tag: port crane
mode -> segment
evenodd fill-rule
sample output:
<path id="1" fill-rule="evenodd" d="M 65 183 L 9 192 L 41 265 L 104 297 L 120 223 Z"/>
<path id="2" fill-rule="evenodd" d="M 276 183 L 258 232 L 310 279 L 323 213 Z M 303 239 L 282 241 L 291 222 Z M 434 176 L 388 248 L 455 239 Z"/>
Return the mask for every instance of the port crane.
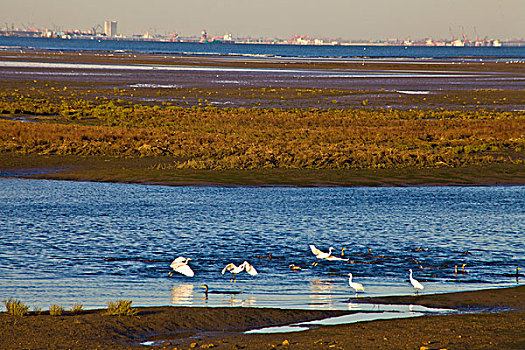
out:
<path id="1" fill-rule="evenodd" d="M 463 39 L 464 43 L 464 44 L 469 46 L 470 45 L 470 41 L 468 39 L 467 35 L 465 33 L 464 28 L 465 27 L 461 26 Z"/>
<path id="2" fill-rule="evenodd" d="M 98 24 L 96 26 L 92 27 L 93 35 L 95 36 L 97 35 L 97 31 L 99 30 L 102 31 L 103 29 L 102 25 Z"/>

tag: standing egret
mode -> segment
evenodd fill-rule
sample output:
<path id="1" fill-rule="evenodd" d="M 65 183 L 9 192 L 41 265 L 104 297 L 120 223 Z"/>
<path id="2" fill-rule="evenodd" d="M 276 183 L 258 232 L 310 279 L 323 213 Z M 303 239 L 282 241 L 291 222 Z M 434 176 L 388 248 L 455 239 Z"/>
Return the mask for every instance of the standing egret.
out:
<path id="1" fill-rule="evenodd" d="M 355 282 L 352 281 L 352 273 L 349 273 L 348 276 L 349 276 L 349 280 L 348 282 L 350 287 L 354 289 L 356 293 L 356 298 L 358 295 L 358 291 L 363 291 L 364 293 L 365 289 L 364 286 L 362 284 Z"/>
<path id="2" fill-rule="evenodd" d="M 415 293 L 418 294 L 418 290 L 423 290 L 424 288 L 424 287 L 420 282 L 413 278 L 413 274 L 412 269 L 409 269 L 410 275 L 409 273 L 409 278 L 411 283 L 413 286 L 415 290 Z"/>
<path id="3" fill-rule="evenodd" d="M 315 245 L 309 245 L 310 248 L 312 252 L 316 257 L 318 259 L 326 259 L 331 256 L 333 250 L 336 250 L 332 247 L 330 247 L 328 253 L 323 252 L 315 247 Z M 312 264 L 312 265 L 316 266 L 318 263 L 317 261 Z"/>
<path id="4" fill-rule="evenodd" d="M 253 276 L 256 276 L 258 273 L 256 269 L 250 264 L 246 261 L 244 261 L 241 265 L 237 266 L 235 264 L 231 263 L 227 265 L 223 268 L 222 273 L 224 275 L 226 271 L 236 275 L 237 274 L 245 270 L 248 273 Z M 236 280 L 234 277 L 233 279 L 232 279 L 235 284 Z"/>
<path id="5" fill-rule="evenodd" d="M 193 277 L 194 273 L 192 269 L 188 266 L 188 261 L 193 260 L 193 259 L 181 257 L 177 257 L 170 265 L 170 267 L 176 272 L 177 272 L 189 277 Z M 170 271 L 170 276 L 172 276 L 173 272 L 173 271 Z"/>

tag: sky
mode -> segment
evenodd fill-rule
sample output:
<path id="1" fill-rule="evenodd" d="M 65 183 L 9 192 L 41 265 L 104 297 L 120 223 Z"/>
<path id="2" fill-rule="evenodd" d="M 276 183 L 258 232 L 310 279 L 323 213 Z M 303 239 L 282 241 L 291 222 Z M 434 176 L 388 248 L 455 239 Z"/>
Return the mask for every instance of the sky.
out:
<path id="1" fill-rule="evenodd" d="M 204 28 L 211 36 L 231 33 L 234 37 L 246 37 L 287 38 L 294 34 L 307 35 L 313 38 L 340 38 L 350 40 L 364 39 L 369 40 L 393 38 L 407 39 L 440 38 L 460 37 L 463 30 L 470 40 L 475 38 L 475 29 L 480 38 L 488 37 L 500 39 L 525 38 L 525 0 L 311 0 L 0 0 L 0 28 L 7 24 L 22 28 L 27 27 L 73 29 L 87 30 L 107 20 L 118 20 L 118 32 L 125 34 L 142 34 L 146 32 L 160 34 L 177 32 L 182 36 L 198 36 Z"/>

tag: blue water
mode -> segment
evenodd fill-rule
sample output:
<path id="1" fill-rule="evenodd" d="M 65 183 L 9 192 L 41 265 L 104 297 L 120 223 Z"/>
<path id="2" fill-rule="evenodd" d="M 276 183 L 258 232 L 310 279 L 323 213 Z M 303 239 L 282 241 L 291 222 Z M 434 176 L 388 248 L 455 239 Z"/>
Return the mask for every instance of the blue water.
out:
<path id="1" fill-rule="evenodd" d="M 319 46 L 280 45 L 252 44 L 188 43 L 112 40 L 68 39 L 0 37 L 0 47 L 16 47 L 61 50 L 114 51 L 118 50 L 151 53 L 178 54 L 263 55 L 286 57 L 297 57 L 320 58 L 337 57 L 346 58 L 363 57 L 364 48 L 366 48 L 366 56 L 370 58 L 439 58 L 477 57 L 500 58 L 525 58 L 525 47 L 439 47 L 403 46 L 331 46 L 327 45 Z"/>
<path id="2" fill-rule="evenodd" d="M 353 272 L 354 280 L 365 285 L 367 296 L 410 294 L 414 291 L 408 281 L 408 269 L 412 268 L 417 279 L 425 285 L 424 293 L 431 293 L 516 285 L 516 266 L 525 267 L 525 247 L 522 242 L 525 226 L 525 187 L 299 188 L 270 187 L 266 188 L 174 187 L 100 183 L 65 182 L 0 178 L 0 300 L 12 297 L 46 308 L 53 303 L 69 306 L 78 301 L 88 307 L 98 307 L 118 298 L 132 299 L 135 305 L 240 305 L 309 308 L 345 308 L 353 291 L 348 287 L 346 273 Z M 322 261 L 313 268 L 314 258 L 307 245 L 312 244 L 325 251 L 332 245 L 339 255 L 342 247 L 352 262 Z M 239 275 L 235 284 L 220 270 L 229 262 L 241 264 L 246 259 L 259 270 L 259 276 Z M 169 263 L 179 255 L 195 259 L 189 263 L 196 273 L 192 279 L 179 274 L 169 278 Z M 212 295 L 204 301 L 201 286 L 204 282 L 214 289 L 231 289 L 245 292 L 235 297 Z M 466 273 L 455 274 L 454 265 L 466 264 Z M 271 253 L 281 259 L 271 260 L 257 258 Z M 293 262 L 304 269 L 294 272 L 287 266 Z M 412 251 L 420 246 L 429 251 Z"/>

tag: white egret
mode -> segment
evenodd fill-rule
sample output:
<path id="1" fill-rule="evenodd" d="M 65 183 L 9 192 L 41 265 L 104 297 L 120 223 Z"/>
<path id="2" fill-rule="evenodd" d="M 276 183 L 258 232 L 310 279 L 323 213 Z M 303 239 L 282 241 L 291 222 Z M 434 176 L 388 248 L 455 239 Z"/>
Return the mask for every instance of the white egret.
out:
<path id="1" fill-rule="evenodd" d="M 413 278 L 413 274 L 412 269 L 409 269 L 410 275 L 409 273 L 409 278 L 411 283 L 413 286 L 415 290 L 415 293 L 418 294 L 418 290 L 423 290 L 424 288 L 424 287 L 420 282 Z"/>
<path id="2" fill-rule="evenodd" d="M 309 245 L 310 248 L 312 252 L 316 257 L 318 259 L 326 259 L 331 256 L 333 250 L 336 250 L 332 247 L 330 247 L 328 253 L 323 252 L 315 247 L 315 245 Z M 312 265 L 316 266 L 318 263 L 317 261 L 312 264 Z"/>
<path id="3" fill-rule="evenodd" d="M 194 273 L 192 269 L 188 266 L 188 261 L 192 260 L 194 260 L 190 258 L 178 257 L 170 264 L 170 267 L 176 272 L 177 272 L 189 277 L 193 277 Z M 170 271 L 170 276 L 172 276 L 173 272 L 173 271 Z"/>
<path id="4" fill-rule="evenodd" d="M 349 261 L 349 258 L 343 258 L 331 255 L 332 256 L 327 257 L 326 260 L 331 261 Z"/>
<path id="5" fill-rule="evenodd" d="M 348 274 L 349 278 L 349 282 L 348 282 L 350 287 L 354 289 L 356 293 L 356 298 L 358 295 L 358 291 L 363 291 L 364 293 L 365 289 L 364 286 L 362 284 L 355 282 L 352 281 L 352 273 L 350 273 Z"/>
<path id="6" fill-rule="evenodd" d="M 258 274 L 257 270 L 250 264 L 246 261 L 244 261 L 241 265 L 237 266 L 235 264 L 231 263 L 227 265 L 223 268 L 222 273 L 224 275 L 226 271 L 227 271 L 235 275 L 243 271 L 245 271 L 250 274 L 250 275 L 255 276 Z M 233 282 L 237 281 L 234 277 Z"/>

